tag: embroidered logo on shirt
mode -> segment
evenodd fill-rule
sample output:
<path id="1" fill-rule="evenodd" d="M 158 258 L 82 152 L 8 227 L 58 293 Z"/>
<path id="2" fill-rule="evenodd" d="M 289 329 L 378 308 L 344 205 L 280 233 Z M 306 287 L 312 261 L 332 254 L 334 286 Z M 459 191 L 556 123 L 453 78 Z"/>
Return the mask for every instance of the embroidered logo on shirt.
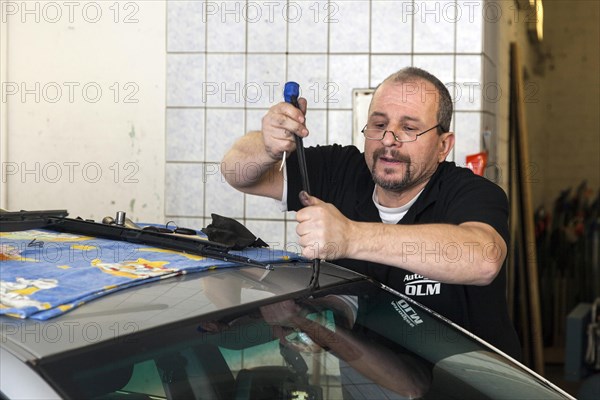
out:
<path id="1" fill-rule="evenodd" d="M 407 275 L 404 277 L 405 289 L 405 294 L 409 296 L 424 296 L 439 295 L 441 292 L 441 283 L 437 281 L 429 279 L 417 274 Z"/>
<path id="2" fill-rule="evenodd" d="M 398 300 L 391 303 L 394 308 L 407 324 L 411 327 L 421 324 L 423 321 L 414 309 L 410 305 L 409 303 L 404 300 Z"/>

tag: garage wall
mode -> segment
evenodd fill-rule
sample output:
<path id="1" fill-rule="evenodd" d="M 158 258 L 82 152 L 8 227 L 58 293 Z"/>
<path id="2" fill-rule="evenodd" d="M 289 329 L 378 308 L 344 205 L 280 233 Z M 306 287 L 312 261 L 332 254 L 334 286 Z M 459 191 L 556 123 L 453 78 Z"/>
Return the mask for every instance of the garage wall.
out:
<path id="1" fill-rule="evenodd" d="M 484 25 L 497 25 L 506 18 L 498 14 L 499 6 L 491 2 L 421 1 L 344 1 L 196 2 L 168 0 L 166 175 L 165 209 L 167 217 L 184 225 L 203 226 L 210 222 L 211 212 L 239 219 L 265 240 L 277 246 L 296 241 L 294 215 L 280 213 L 272 200 L 243 195 L 228 187 L 221 175 L 220 160 L 233 142 L 247 131 L 260 129 L 261 119 L 270 105 L 282 100 L 283 84 L 288 80 L 298 81 L 309 105 L 307 124 L 311 134 L 305 144 L 352 143 L 352 89 L 374 87 L 390 74 L 403 67 L 413 65 L 427 69 L 447 84 L 455 100 L 456 110 L 452 127 L 457 133 L 456 148 L 450 159 L 464 166 L 466 155 L 481 151 L 483 130 L 488 129 L 497 137 L 495 105 L 499 100 L 493 89 L 496 83 L 493 67 L 497 61 L 487 51 L 484 42 Z M 494 43 L 497 31 L 489 28 L 489 42 Z M 484 87 L 491 87 L 488 93 L 491 101 L 484 101 Z"/>
<path id="2" fill-rule="evenodd" d="M 306 143 L 352 142 L 351 89 L 373 87 L 392 71 L 404 65 L 422 66 L 439 75 L 452 89 L 457 102 L 453 128 L 457 133 L 457 148 L 451 159 L 464 164 L 464 156 L 482 149 L 482 131 L 492 132 L 491 162 L 496 166 L 486 175 L 506 188 L 508 176 L 508 50 L 511 40 L 520 44 L 529 93 L 528 114 L 534 206 L 553 199 L 560 190 L 587 177 L 592 188 L 598 188 L 598 75 L 598 52 L 593 49 L 598 36 L 598 3 L 585 1 L 545 1 L 546 39 L 539 48 L 529 40 L 526 21 L 531 15 L 518 9 L 517 1 L 456 2 L 322 1 L 274 2 L 131 1 L 107 2 L 0 1 L 2 13 L 0 29 L 0 76 L 3 94 L 0 104 L 1 207 L 12 209 L 68 208 L 72 215 L 97 219 L 123 209 L 139 221 L 174 219 L 186 225 L 205 226 L 212 212 L 237 217 L 268 240 L 294 239 L 293 215 L 280 214 L 270 201 L 233 192 L 222 180 L 218 163 L 229 144 L 247 130 L 259 128 L 262 115 L 281 95 L 282 83 L 289 79 L 299 80 L 311 107 L 308 122 L 313 136 Z M 577 97 L 566 95 L 574 85 L 579 89 Z"/>
<path id="3" fill-rule="evenodd" d="M 598 94 L 600 90 L 600 53 L 596 45 L 600 34 L 600 3 L 582 0 L 568 1 L 543 1 L 544 34 L 540 43 L 531 40 L 530 27 L 539 18 L 529 9 L 520 9 L 517 2 L 503 1 L 497 3 L 506 17 L 498 25 L 487 25 L 496 31 L 497 50 L 496 78 L 505 96 L 496 104 L 499 141 L 497 145 L 500 177 L 503 187 L 508 181 L 508 133 L 510 68 L 509 47 L 511 42 L 516 42 L 520 49 L 525 89 L 524 107 L 526 112 L 529 141 L 530 161 L 526 172 L 532 191 L 532 204 L 534 208 L 544 206 L 550 211 L 560 192 L 568 188 L 576 189 L 582 181 L 586 180 L 593 196 L 597 195 L 600 183 L 600 115 L 597 111 L 600 107 Z"/>
<path id="4" fill-rule="evenodd" d="M 598 42 L 600 35 L 600 1 L 550 1 L 545 8 L 545 37 L 543 49 L 543 62 L 544 70 L 543 81 L 546 96 L 541 127 L 536 133 L 535 140 L 546 152 L 535 158 L 543 168 L 540 187 L 535 188 L 537 205 L 544 204 L 551 206 L 561 191 L 569 188 L 576 189 L 582 181 L 586 180 L 595 197 L 600 189 L 600 53 Z"/>
<path id="5" fill-rule="evenodd" d="M 490 21 L 485 27 L 485 46 L 490 61 L 486 70 L 497 91 L 491 93 L 486 99 L 486 104 L 491 114 L 495 115 L 496 131 L 496 160 L 486 173 L 495 179 L 507 192 L 510 178 L 509 155 L 509 119 L 511 86 L 510 77 L 511 64 L 510 51 L 511 43 L 517 43 L 524 77 L 525 95 L 526 99 L 523 104 L 527 118 L 527 125 L 529 132 L 537 132 L 543 114 L 544 86 L 539 74 L 540 62 L 538 51 L 539 44 L 531 38 L 532 23 L 537 20 L 536 7 L 530 7 L 530 1 L 495 1 L 488 4 L 493 4 L 496 12 L 500 17 Z M 530 163 L 528 170 L 528 174 L 539 178 L 539 165 Z M 539 147 L 537 142 L 530 137 L 530 150 L 537 151 Z M 533 186 L 535 182 L 532 178 L 529 183 Z M 491 96 L 497 94 L 496 98 Z"/>
<path id="6" fill-rule="evenodd" d="M 2 112 L 2 177 L 3 207 L 13 210 L 67 208 L 72 216 L 100 219 L 119 210 L 126 211 L 137 220 L 158 221 L 163 220 L 164 171 L 161 167 L 164 163 L 164 138 L 166 5 L 164 1 L 102 1 L 60 2 L 42 1 L 20 2 L 3 0 L 1 5 L 2 15 Z"/>

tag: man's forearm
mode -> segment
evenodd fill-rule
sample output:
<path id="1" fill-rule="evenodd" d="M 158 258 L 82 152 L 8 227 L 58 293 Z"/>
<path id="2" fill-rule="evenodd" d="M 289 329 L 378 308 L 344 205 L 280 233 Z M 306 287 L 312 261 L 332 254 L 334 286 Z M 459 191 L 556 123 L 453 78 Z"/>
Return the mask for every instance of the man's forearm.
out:
<path id="1" fill-rule="evenodd" d="M 226 181 L 233 187 L 245 193 L 254 194 L 275 198 L 281 198 L 283 186 L 283 174 L 278 165 L 282 161 L 276 159 L 266 151 L 261 131 L 251 132 L 237 140 L 233 146 L 224 157 L 221 164 L 221 172 Z"/>
<path id="2" fill-rule="evenodd" d="M 499 235 L 487 224 L 470 222 L 460 225 L 440 224 L 406 225 L 391 225 L 371 223 L 353 223 L 353 236 L 357 238 L 349 241 L 346 257 L 367 260 L 401 268 L 434 280 L 447 283 L 486 285 L 492 281 L 499 271 L 506 256 L 506 245 Z"/>
<path id="3" fill-rule="evenodd" d="M 305 207 L 297 211 L 296 218 L 299 223 L 296 230 L 302 250 L 302 255 L 308 258 L 318 258 L 331 260 L 347 258 L 374 262 L 404 269 L 427 278 L 445 283 L 483 285 L 491 283 L 502 267 L 507 251 L 506 243 L 492 226 L 479 222 L 466 222 L 459 225 L 441 224 L 403 225 L 353 221 L 344 216 L 335 206 L 307 194 L 303 194 L 300 199 Z"/>

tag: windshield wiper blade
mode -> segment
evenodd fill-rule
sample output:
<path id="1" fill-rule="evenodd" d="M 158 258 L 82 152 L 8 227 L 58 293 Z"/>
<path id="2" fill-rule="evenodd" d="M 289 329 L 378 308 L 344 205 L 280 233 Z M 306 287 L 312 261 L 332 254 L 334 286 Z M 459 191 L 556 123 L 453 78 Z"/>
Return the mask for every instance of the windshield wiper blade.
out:
<path id="1" fill-rule="evenodd" d="M 133 243 L 149 245 L 169 250 L 173 250 L 238 264 L 272 270 L 274 266 L 241 255 L 229 253 L 229 248 L 219 243 L 206 240 L 196 236 L 174 234 L 131 228 L 114 224 L 103 224 L 89 220 L 66 218 L 67 210 L 49 210 L 47 211 L 27 211 L 11 212 L 1 211 L 0 216 L 2 231 L 14 231 L 30 229 L 44 229 L 67 233 L 71 233 Z"/>

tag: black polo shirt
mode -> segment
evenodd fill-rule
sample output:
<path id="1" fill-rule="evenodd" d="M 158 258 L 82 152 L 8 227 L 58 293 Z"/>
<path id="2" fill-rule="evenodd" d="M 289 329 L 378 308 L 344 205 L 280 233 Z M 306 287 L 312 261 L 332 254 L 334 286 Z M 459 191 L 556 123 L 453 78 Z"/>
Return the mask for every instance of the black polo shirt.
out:
<path id="1" fill-rule="evenodd" d="M 514 357 L 520 357 L 520 347 L 516 333 L 508 316 L 506 300 L 506 272 L 504 266 L 493 282 L 486 286 L 448 284 L 430 280 L 402 269 L 360 260 L 348 259 L 339 259 L 334 262 L 361 273 L 366 274 L 421 303 L 474 333 Z M 493 227 L 507 243 L 509 238 L 508 223 L 508 202 L 503 190 L 488 180 L 472 173 L 469 169 L 461 168 L 450 162 L 442 162 L 419 197 L 398 224 L 446 223 L 455 225 L 469 221 L 483 222 Z M 331 145 L 306 148 L 306 156 L 311 194 L 326 202 L 334 204 L 348 219 L 364 222 L 382 222 L 372 199 L 374 184 L 362 153 L 354 146 Z M 301 180 L 296 153 L 293 153 L 286 163 L 288 184 L 287 202 L 289 210 L 299 210 L 302 206 L 297 195 L 301 190 Z M 447 262 L 458 259 L 459 243 L 447 245 L 453 248 L 442 249 L 439 245 L 420 242 L 418 237 L 409 243 L 397 243 L 406 251 L 421 254 L 426 260 L 441 256 L 443 250 L 450 250 L 457 258 L 447 258 Z M 494 248 L 483 248 L 470 244 L 468 248 L 473 252 L 482 251 L 492 256 Z"/>

